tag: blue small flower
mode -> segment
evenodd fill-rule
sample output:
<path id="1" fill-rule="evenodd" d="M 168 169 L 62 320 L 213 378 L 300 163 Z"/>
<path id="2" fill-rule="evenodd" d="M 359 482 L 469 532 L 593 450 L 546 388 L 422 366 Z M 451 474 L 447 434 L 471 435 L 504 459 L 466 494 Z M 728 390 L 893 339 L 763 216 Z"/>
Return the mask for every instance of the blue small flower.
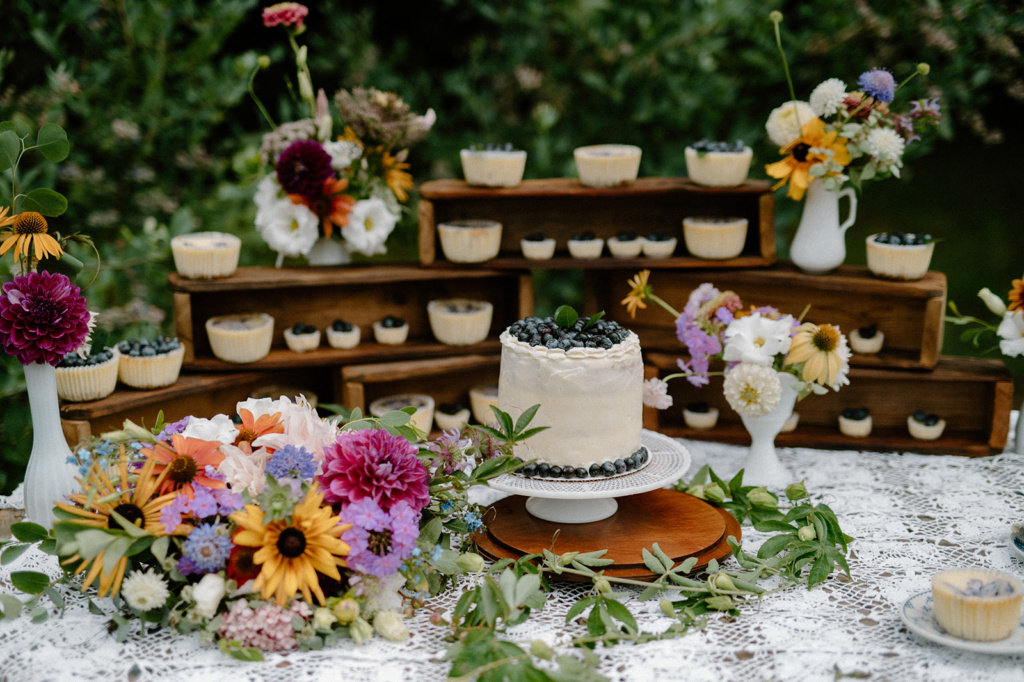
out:
<path id="1" fill-rule="evenodd" d="M 421 554 L 421 549 L 418 547 L 414 547 L 411 552 L 411 556 L 415 557 L 419 557 Z"/>
<path id="2" fill-rule="evenodd" d="M 297 448 L 291 445 L 286 445 L 275 452 L 267 464 L 265 472 L 276 479 L 293 478 L 304 480 L 312 479 L 317 474 L 317 464 L 312 454 L 303 447 Z"/>
<path id="3" fill-rule="evenodd" d="M 887 70 L 875 68 L 860 75 L 858 83 L 863 89 L 865 93 L 881 102 L 888 103 L 892 102 L 894 98 L 896 87 L 896 83 L 894 77 Z"/>
<path id="4" fill-rule="evenodd" d="M 464 520 L 470 532 L 475 533 L 482 529 L 484 524 L 478 514 L 474 512 L 467 512 L 464 517 Z"/>
<path id="5" fill-rule="evenodd" d="M 445 499 L 441 504 L 440 509 L 443 512 L 448 512 L 452 510 L 455 504 L 450 500 Z"/>
<path id="6" fill-rule="evenodd" d="M 443 551 L 440 545 L 435 545 L 431 552 L 430 557 L 430 561 L 437 561 L 441 558 Z"/>
<path id="7" fill-rule="evenodd" d="M 179 564 L 179 569 L 183 574 L 196 573 L 212 573 L 222 569 L 230 555 L 233 544 L 230 537 L 218 534 L 218 526 L 211 524 L 201 524 L 192 530 L 184 542 L 182 560 Z"/>

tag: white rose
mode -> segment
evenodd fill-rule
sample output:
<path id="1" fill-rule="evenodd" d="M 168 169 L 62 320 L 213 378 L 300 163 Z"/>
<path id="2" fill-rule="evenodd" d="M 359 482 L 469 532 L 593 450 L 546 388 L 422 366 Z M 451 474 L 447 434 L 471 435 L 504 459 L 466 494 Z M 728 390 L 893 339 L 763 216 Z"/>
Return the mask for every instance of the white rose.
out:
<path id="1" fill-rule="evenodd" d="M 201 617 L 209 619 L 216 615 L 218 607 L 226 592 L 226 580 L 218 573 L 206 574 L 192 589 L 192 597 L 195 602 L 194 612 Z"/>
<path id="2" fill-rule="evenodd" d="M 409 631 L 400 615 L 394 611 L 380 611 L 374 616 L 373 625 L 375 631 L 386 639 L 396 642 L 401 642 L 407 640 L 410 636 Z"/>
<path id="3" fill-rule="evenodd" d="M 766 130 L 772 142 L 780 147 L 784 147 L 802 135 L 801 126 L 816 117 L 813 109 L 807 102 L 794 100 L 785 103 L 771 112 L 766 123 Z"/>

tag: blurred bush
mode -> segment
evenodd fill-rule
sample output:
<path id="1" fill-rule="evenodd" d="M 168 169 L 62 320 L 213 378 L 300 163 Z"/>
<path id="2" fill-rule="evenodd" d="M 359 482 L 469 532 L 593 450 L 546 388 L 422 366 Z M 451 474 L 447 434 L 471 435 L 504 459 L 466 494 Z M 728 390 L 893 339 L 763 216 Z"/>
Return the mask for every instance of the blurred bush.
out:
<path id="1" fill-rule="evenodd" d="M 922 61 L 931 64 L 931 75 L 914 80 L 900 99 L 941 96 L 946 119 L 929 156 L 908 161 L 904 180 L 867 185 L 857 225 L 849 234 L 850 262 L 863 263 L 863 236 L 886 229 L 929 231 L 943 238 L 932 267 L 949 273 L 951 295 L 965 312 L 982 312 L 973 295 L 983 285 L 997 291 L 1024 271 L 1019 244 L 1016 167 L 1024 146 L 1019 124 L 1024 108 L 1024 13 L 984 0 L 910 0 L 896 3 L 727 0 L 427 0 L 411 4 L 353 0 L 339 6 L 311 4 L 305 35 L 314 85 L 329 91 L 361 84 L 398 92 L 419 112 L 433 107 L 439 115 L 434 131 L 410 156 L 417 180 L 459 176 L 458 150 L 470 142 L 512 142 L 529 151 L 528 177 L 573 176 L 572 149 L 578 145 L 614 141 L 641 145 L 644 175 L 683 175 L 683 146 L 697 138 L 743 139 L 755 149 L 754 175 L 777 155 L 764 136 L 764 118 L 788 96 L 767 12 L 784 12 L 783 37 L 798 96 L 806 97 L 818 82 L 832 76 L 853 84 L 860 72 L 881 65 L 901 78 Z M 254 155 L 264 124 L 246 95 L 246 82 L 258 54 L 268 54 L 273 66 L 257 78 L 255 88 L 277 121 L 292 120 L 297 110 L 288 81 L 293 71 L 280 29 L 263 28 L 257 0 L 6 0 L 5 39 L 0 54 L 0 120 L 23 118 L 34 126 L 55 120 L 68 130 L 73 153 L 57 175 L 44 169 L 26 170 L 33 183 L 55 186 L 69 198 L 70 209 L 53 227 L 92 234 L 103 255 L 103 268 L 86 294 L 112 339 L 172 332 L 165 278 L 171 267 L 168 242 L 174 234 L 201 228 L 235 232 L 244 238 L 243 263 L 272 263 L 272 256 L 252 230 Z M 0 494 L 19 482 L 31 440 L 20 365 L 4 357 L 0 363 Z M 395 257 L 415 255 L 415 213 L 410 211 L 389 247 Z M 795 225 L 800 207 L 779 195 L 776 212 L 781 253 Z M 545 278 L 537 284 L 540 305 L 571 295 L 573 279 Z M 947 351 L 970 352 L 948 338 Z M 76 252 L 90 266 L 96 259 Z"/>

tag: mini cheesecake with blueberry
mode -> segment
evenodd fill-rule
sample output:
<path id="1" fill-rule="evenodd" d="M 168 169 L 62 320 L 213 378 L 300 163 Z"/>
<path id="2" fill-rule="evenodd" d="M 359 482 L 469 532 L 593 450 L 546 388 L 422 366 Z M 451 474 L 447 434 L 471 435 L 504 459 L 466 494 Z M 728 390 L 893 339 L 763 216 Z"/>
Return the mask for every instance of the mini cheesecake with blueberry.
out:
<path id="1" fill-rule="evenodd" d="M 643 254 L 647 257 L 657 259 L 670 258 L 674 253 L 678 243 L 678 239 L 665 231 L 657 231 L 646 236 L 643 245 Z"/>
<path id="2" fill-rule="evenodd" d="M 635 232 L 627 231 L 621 231 L 607 241 L 608 247 L 613 257 L 622 259 L 639 257 L 643 249 L 644 239 L 638 236 Z"/>
<path id="3" fill-rule="evenodd" d="M 853 330 L 849 335 L 849 343 L 851 350 L 855 353 L 864 355 L 875 354 L 881 351 L 884 341 L 884 333 L 877 329 L 877 325 L 870 325 Z"/>
<path id="4" fill-rule="evenodd" d="M 377 343 L 384 345 L 401 345 L 406 341 L 409 331 L 409 325 L 404 319 L 393 315 L 388 315 L 373 324 L 374 333 Z"/>
<path id="5" fill-rule="evenodd" d="M 907 424 L 910 435 L 915 438 L 921 440 L 929 441 L 938 439 L 942 434 L 946 425 L 945 420 L 941 418 L 936 414 L 928 413 L 924 410 L 916 410 L 912 415 L 907 418 Z"/>
<path id="6" fill-rule="evenodd" d="M 473 145 L 460 151 L 460 159 L 467 184 L 475 186 L 511 188 L 520 184 L 524 174 L 527 155 L 526 151 L 517 149 L 510 143 L 500 144 Z"/>
<path id="7" fill-rule="evenodd" d="M 320 345 L 321 333 L 316 327 L 306 323 L 301 322 L 284 331 L 284 337 L 287 345 L 290 350 L 297 353 L 301 353 L 316 349 Z"/>
<path id="8" fill-rule="evenodd" d="M 839 430 L 844 435 L 857 438 L 865 437 L 869 436 L 872 430 L 872 419 L 869 410 L 865 407 L 859 408 L 847 408 L 843 410 L 838 419 Z"/>
<path id="9" fill-rule="evenodd" d="M 690 428 L 698 430 L 707 430 L 715 427 L 720 412 L 717 408 L 709 406 L 708 403 L 702 401 L 688 404 L 684 409 L 683 414 L 685 423 Z"/>
<path id="10" fill-rule="evenodd" d="M 121 357 L 118 363 L 119 381 L 133 388 L 148 389 L 169 386 L 177 381 L 186 348 L 177 338 L 158 336 L 155 340 L 143 339 L 122 340 L 117 347 Z"/>
<path id="11" fill-rule="evenodd" d="M 360 327 L 344 320 L 340 319 L 336 319 L 327 329 L 327 337 L 329 345 L 333 348 L 344 349 L 350 349 L 354 348 L 359 344 L 361 335 Z"/>
<path id="12" fill-rule="evenodd" d="M 689 177 L 694 183 L 711 187 L 729 187 L 741 185 L 746 181 L 752 158 L 752 149 L 744 144 L 743 140 L 736 140 L 732 142 L 718 141 L 710 141 L 705 139 L 697 142 L 685 149 L 685 158 Z"/>
<path id="13" fill-rule="evenodd" d="M 116 387 L 120 357 L 120 351 L 114 347 L 83 356 L 76 353 L 70 353 L 64 356 L 55 371 L 58 397 L 63 401 L 80 402 L 96 400 L 106 397 L 113 393 Z"/>
<path id="14" fill-rule="evenodd" d="M 443 431 L 456 430 L 460 430 L 467 425 L 470 419 L 471 415 L 470 409 L 459 403 L 450 403 L 446 402 L 437 406 L 434 413 L 434 419 L 438 428 Z"/>
<path id="15" fill-rule="evenodd" d="M 461 346 L 477 344 L 485 340 L 490 329 L 494 305 L 486 301 L 458 298 L 433 300 L 428 303 L 428 315 L 431 329 L 436 339 L 445 345 Z"/>
<path id="16" fill-rule="evenodd" d="M 594 232 L 589 230 L 584 232 L 573 234 L 568 243 L 568 247 L 571 257 L 579 259 L 595 259 L 600 257 L 602 253 L 604 245 L 604 240 L 596 236 Z"/>
<path id="17" fill-rule="evenodd" d="M 554 255 L 557 241 L 553 238 L 546 238 L 542 232 L 536 232 L 527 235 L 520 242 L 521 247 L 524 258 L 532 260 L 550 260 Z"/>
<path id="18" fill-rule="evenodd" d="M 889 279 L 908 281 L 918 280 L 924 277 L 928 270 L 934 249 L 935 239 L 929 234 L 906 233 L 897 231 L 872 235 L 866 238 L 867 264 L 870 271 L 877 276 Z"/>

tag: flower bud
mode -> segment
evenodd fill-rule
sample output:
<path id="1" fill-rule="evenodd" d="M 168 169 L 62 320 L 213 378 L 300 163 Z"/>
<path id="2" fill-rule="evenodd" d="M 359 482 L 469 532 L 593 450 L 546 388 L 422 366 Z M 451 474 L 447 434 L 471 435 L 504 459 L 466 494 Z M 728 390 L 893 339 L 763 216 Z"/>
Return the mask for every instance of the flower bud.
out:
<path id="1" fill-rule="evenodd" d="M 358 602 L 352 598 L 344 598 L 335 605 L 333 609 L 333 614 L 341 625 L 349 625 L 360 615 L 360 607 Z"/>
<path id="2" fill-rule="evenodd" d="M 730 576 L 724 573 L 719 573 L 713 577 L 713 580 L 716 588 L 727 590 L 735 590 L 736 587 Z"/>
<path id="3" fill-rule="evenodd" d="M 673 604 L 670 600 L 666 599 L 661 599 L 659 605 L 660 609 L 664 615 L 670 618 L 675 618 L 676 616 L 675 608 Z"/>
<path id="4" fill-rule="evenodd" d="M 330 609 L 320 607 L 315 610 L 313 615 L 312 622 L 313 627 L 319 630 L 329 630 L 336 621 L 337 623 L 337 618 Z"/>
<path id="5" fill-rule="evenodd" d="M 610 582 L 604 578 L 599 578 L 595 583 L 595 589 L 602 594 L 609 594 L 613 591 Z"/>
<path id="6" fill-rule="evenodd" d="M 782 22 L 783 18 L 783 14 L 780 11 L 777 10 L 770 12 L 769 17 L 771 21 L 777 24 Z"/>
<path id="7" fill-rule="evenodd" d="M 720 611 L 724 611 L 729 610 L 735 607 L 735 605 L 731 597 L 727 595 L 716 595 L 718 596 L 711 597 L 705 600 L 706 604 L 711 608 Z"/>
<path id="8" fill-rule="evenodd" d="M 408 640 L 410 636 L 410 632 L 405 624 L 401 615 L 394 611 L 387 610 L 385 611 L 379 611 L 375 614 L 373 622 L 373 628 L 376 632 L 389 641 L 398 642 L 402 642 Z"/>
<path id="9" fill-rule="evenodd" d="M 808 541 L 816 539 L 816 531 L 814 525 L 806 525 L 799 528 L 798 533 L 798 538 L 802 541 Z"/>
<path id="10" fill-rule="evenodd" d="M 693 485 L 686 489 L 685 493 L 700 499 L 705 499 L 705 485 Z"/>
<path id="11" fill-rule="evenodd" d="M 350 635 L 356 644 L 360 645 L 365 641 L 371 639 L 373 632 L 373 627 L 367 621 L 360 617 L 356 617 L 352 622 L 349 631 Z"/>
<path id="12" fill-rule="evenodd" d="M 300 47 L 296 55 L 296 63 L 300 70 L 304 69 L 307 64 L 307 46 L 304 45 Z"/>
<path id="13" fill-rule="evenodd" d="M 713 503 L 722 503 L 725 499 L 725 493 L 717 482 L 705 487 L 704 494 L 704 499 Z"/>
<path id="14" fill-rule="evenodd" d="M 748 493 L 748 499 L 754 506 L 767 509 L 775 509 L 778 503 L 777 498 L 764 487 L 758 487 Z"/>
<path id="15" fill-rule="evenodd" d="M 265 55 L 260 55 L 257 60 L 259 66 L 264 69 L 268 68 L 271 64 L 271 60 L 269 56 Z"/>
<path id="16" fill-rule="evenodd" d="M 456 564 L 467 573 L 477 573 L 483 570 L 485 566 L 485 560 L 478 554 L 469 552 L 459 556 L 456 560 Z"/>
<path id="17" fill-rule="evenodd" d="M 1007 309 L 1001 298 L 994 294 L 986 287 L 980 290 L 977 295 L 985 304 L 988 309 L 994 314 L 1001 317 L 1004 315 Z"/>
<path id="18" fill-rule="evenodd" d="M 803 481 L 797 483 L 793 483 L 786 487 L 785 494 L 790 501 L 796 501 L 807 497 L 807 491 Z"/>
<path id="19" fill-rule="evenodd" d="M 928 75 L 930 71 L 930 65 L 926 63 L 919 63 L 917 67 L 918 73 L 922 75 Z"/>
<path id="20" fill-rule="evenodd" d="M 298 80 L 300 96 L 306 101 L 310 101 L 314 98 L 312 86 L 309 75 L 303 71 L 298 74 Z"/>
<path id="21" fill-rule="evenodd" d="M 533 640 L 530 645 L 530 654 L 535 657 L 544 660 L 551 660 L 555 657 L 556 653 L 548 644 L 540 640 Z"/>
<path id="22" fill-rule="evenodd" d="M 576 558 L 579 553 L 578 551 L 570 551 L 572 552 L 567 552 L 561 555 L 560 559 L 561 565 L 569 565 Z"/>

